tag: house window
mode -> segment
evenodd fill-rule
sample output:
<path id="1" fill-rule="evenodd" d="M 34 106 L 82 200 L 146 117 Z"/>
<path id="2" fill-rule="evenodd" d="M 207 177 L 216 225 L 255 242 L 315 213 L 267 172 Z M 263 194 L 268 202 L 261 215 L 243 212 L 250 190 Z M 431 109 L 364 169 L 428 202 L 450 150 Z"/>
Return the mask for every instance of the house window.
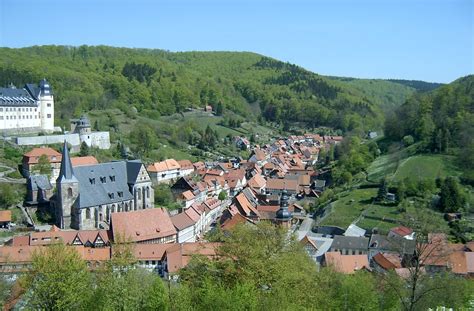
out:
<path id="1" fill-rule="evenodd" d="M 51 107 L 51 104 L 49 103 L 48 102 L 47 107 Z"/>
<path id="2" fill-rule="evenodd" d="M 47 114 L 47 118 L 51 118 L 51 114 Z"/>

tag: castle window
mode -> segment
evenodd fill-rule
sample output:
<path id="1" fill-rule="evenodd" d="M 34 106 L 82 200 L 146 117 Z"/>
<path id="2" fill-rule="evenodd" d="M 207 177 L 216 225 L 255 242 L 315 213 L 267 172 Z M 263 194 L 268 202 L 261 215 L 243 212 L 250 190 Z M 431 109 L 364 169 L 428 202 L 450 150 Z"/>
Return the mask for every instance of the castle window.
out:
<path id="1" fill-rule="evenodd" d="M 72 188 L 68 188 L 68 196 L 69 198 L 72 197 L 73 193 Z"/>
<path id="2" fill-rule="evenodd" d="M 34 111 L 37 112 L 37 108 L 35 108 Z"/>
<path id="3" fill-rule="evenodd" d="M 47 118 L 51 118 L 51 114 L 47 114 Z"/>
<path id="4" fill-rule="evenodd" d="M 5 118 L 2 116 L 0 116 L 0 120 L 3 120 Z"/>
<path id="5" fill-rule="evenodd" d="M 146 197 L 149 198 L 150 198 L 150 189 L 148 186 L 146 189 Z"/>
<path id="6" fill-rule="evenodd" d="M 109 197 L 110 199 L 114 199 L 114 193 L 109 193 Z"/>
<path id="7" fill-rule="evenodd" d="M 118 194 L 119 197 L 123 197 L 123 192 L 121 191 L 119 191 Z"/>
<path id="8" fill-rule="evenodd" d="M 51 104 L 49 103 L 48 102 L 47 107 L 51 107 Z"/>
<path id="9" fill-rule="evenodd" d="M 3 108 L 0 108 L 0 112 L 3 112 Z"/>

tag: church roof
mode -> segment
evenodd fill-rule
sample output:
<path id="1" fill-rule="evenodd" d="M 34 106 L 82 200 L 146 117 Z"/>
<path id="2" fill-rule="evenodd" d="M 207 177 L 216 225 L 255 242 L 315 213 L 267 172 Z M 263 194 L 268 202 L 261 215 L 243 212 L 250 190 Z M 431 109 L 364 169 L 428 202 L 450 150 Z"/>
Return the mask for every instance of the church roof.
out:
<path id="1" fill-rule="evenodd" d="M 74 167 L 74 174 L 79 182 L 80 195 L 79 198 L 79 208 L 83 208 L 92 206 L 115 203 L 134 199 L 128 187 L 127 164 L 124 160 L 117 162 L 112 162 L 93 165 L 81 166 Z"/>
<path id="2" fill-rule="evenodd" d="M 45 190 L 49 190 L 53 188 L 51 184 L 47 175 L 31 175 L 28 179 L 28 186 L 32 191 Z"/>
<path id="3" fill-rule="evenodd" d="M 143 164 L 142 163 L 140 160 L 128 160 L 130 161 L 126 161 L 127 175 L 127 182 L 130 183 L 135 183 L 136 180 L 141 169 Z"/>
<path id="4" fill-rule="evenodd" d="M 68 146 L 66 141 L 64 141 L 63 149 L 63 153 L 61 163 L 60 172 L 57 181 L 61 182 L 70 181 L 77 181 L 76 177 L 74 176 L 74 172 L 72 166 L 72 165 L 69 154 Z"/>

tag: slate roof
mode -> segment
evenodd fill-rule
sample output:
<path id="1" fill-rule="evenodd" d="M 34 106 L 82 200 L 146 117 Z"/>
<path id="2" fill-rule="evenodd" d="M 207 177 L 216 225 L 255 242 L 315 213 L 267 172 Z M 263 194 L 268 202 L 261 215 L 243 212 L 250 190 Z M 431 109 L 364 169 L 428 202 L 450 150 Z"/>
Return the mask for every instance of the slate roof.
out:
<path id="1" fill-rule="evenodd" d="M 79 182 L 80 195 L 79 198 L 79 208 L 83 208 L 100 205 L 109 204 L 120 202 L 127 200 L 132 200 L 133 196 L 129 189 L 127 182 L 127 164 L 124 160 L 119 162 L 112 162 L 86 166 L 79 166 L 74 168 L 74 174 Z M 114 176 L 115 181 L 112 180 Z M 119 195 L 120 192 L 122 196 Z"/>
<path id="2" fill-rule="evenodd" d="M 71 181 L 76 182 L 77 180 L 75 176 L 72 168 L 72 164 L 70 159 L 68 147 L 66 141 L 64 141 L 62 158 L 61 161 L 60 172 L 57 181 L 61 182 L 66 181 Z"/>
<path id="3" fill-rule="evenodd" d="M 49 190 L 53 188 L 51 184 L 47 175 L 31 175 L 28 180 L 28 186 L 32 191 L 45 190 Z"/>
<path id="4" fill-rule="evenodd" d="M 38 107 L 38 104 L 35 98 L 34 99 L 26 89 L 6 88 L 0 88 L 0 106 L 5 107 Z"/>
<path id="5" fill-rule="evenodd" d="M 130 161 L 126 161 L 127 181 L 129 184 L 133 184 L 136 182 L 137 178 L 138 175 L 141 169 L 143 164 L 142 163 L 140 160 L 128 160 Z"/>
<path id="6" fill-rule="evenodd" d="M 368 245 L 369 239 L 365 237 L 361 237 L 343 236 L 338 235 L 334 237 L 334 240 L 332 246 L 333 249 L 339 249 L 337 250 L 346 249 L 368 250 Z"/>
<path id="7" fill-rule="evenodd" d="M 372 234 L 370 239 L 369 248 L 374 250 L 398 252 L 403 251 L 404 254 L 413 254 L 416 244 L 415 240 L 407 240 L 401 237 L 397 238 L 397 237 L 389 237 L 377 234 Z"/>

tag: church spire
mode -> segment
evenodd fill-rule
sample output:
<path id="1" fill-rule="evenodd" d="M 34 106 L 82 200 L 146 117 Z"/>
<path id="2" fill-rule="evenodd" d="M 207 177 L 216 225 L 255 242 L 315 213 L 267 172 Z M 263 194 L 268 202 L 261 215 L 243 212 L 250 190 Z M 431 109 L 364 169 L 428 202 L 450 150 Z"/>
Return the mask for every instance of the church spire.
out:
<path id="1" fill-rule="evenodd" d="M 64 142 L 63 151 L 60 170 L 59 176 L 57 180 L 58 181 L 60 182 L 65 181 L 77 181 L 73 171 L 72 165 L 66 140 Z"/>

